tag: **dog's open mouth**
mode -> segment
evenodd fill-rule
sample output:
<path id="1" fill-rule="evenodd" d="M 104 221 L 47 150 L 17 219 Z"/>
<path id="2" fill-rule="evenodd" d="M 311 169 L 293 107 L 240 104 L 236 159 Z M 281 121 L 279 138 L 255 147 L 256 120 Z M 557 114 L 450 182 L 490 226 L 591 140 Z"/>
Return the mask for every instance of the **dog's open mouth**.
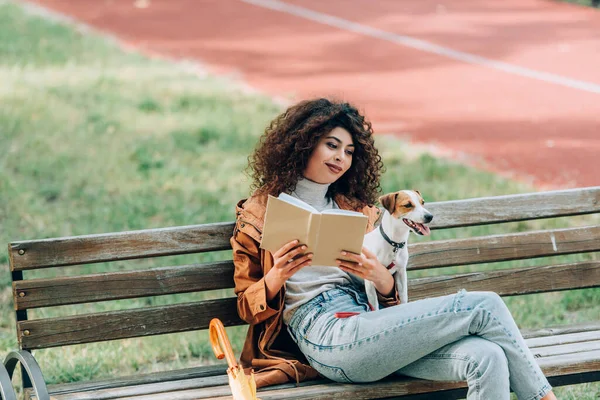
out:
<path id="1" fill-rule="evenodd" d="M 430 234 L 430 230 L 429 227 L 428 227 L 423 224 L 417 223 L 413 221 L 403 218 L 403 222 L 416 233 L 420 235 L 424 235 L 427 236 Z"/>

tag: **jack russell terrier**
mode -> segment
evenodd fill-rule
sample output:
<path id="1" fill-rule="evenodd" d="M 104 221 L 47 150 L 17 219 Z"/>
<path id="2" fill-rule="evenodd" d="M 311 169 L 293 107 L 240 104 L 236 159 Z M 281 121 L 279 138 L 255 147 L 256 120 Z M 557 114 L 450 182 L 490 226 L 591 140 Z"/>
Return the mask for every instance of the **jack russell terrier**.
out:
<path id="1" fill-rule="evenodd" d="M 379 201 L 385 210 L 379 227 L 364 236 L 364 246 L 373 252 L 381 263 L 388 268 L 394 277 L 395 284 L 402 304 L 408 303 L 407 282 L 407 275 L 406 268 L 409 256 L 407 246 L 408 238 L 411 231 L 419 235 L 430 235 L 430 229 L 425 225 L 432 221 L 433 215 L 424 208 L 424 201 L 419 191 L 414 190 L 405 190 L 380 196 Z M 365 280 L 365 290 L 372 310 L 378 310 L 379 306 L 375 287 L 372 281 Z"/>

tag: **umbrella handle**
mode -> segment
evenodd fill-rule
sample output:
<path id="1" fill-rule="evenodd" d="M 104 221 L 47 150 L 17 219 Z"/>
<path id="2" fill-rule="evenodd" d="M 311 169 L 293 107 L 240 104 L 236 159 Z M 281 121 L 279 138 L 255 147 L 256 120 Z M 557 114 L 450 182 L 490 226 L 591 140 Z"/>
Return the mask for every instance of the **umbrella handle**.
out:
<path id="1" fill-rule="evenodd" d="M 209 336 L 212 348 L 215 355 L 218 359 L 226 358 L 228 363 L 229 367 L 238 367 L 237 362 L 226 332 L 222 323 L 218 318 L 214 318 L 210 321 L 209 330 Z"/>

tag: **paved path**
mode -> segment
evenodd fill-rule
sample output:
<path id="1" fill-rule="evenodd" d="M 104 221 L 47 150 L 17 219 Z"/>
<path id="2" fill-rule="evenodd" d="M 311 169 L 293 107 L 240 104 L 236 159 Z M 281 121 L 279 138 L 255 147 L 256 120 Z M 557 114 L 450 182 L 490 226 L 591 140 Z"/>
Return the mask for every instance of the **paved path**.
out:
<path id="1" fill-rule="evenodd" d="M 334 95 L 358 104 L 373 121 L 376 132 L 397 134 L 418 142 L 432 145 L 441 152 L 495 172 L 533 182 L 541 188 L 558 188 L 600 185 L 600 11 L 548 0 L 426 0 L 412 1 L 378 0 L 136 0 L 34 0 L 113 34 L 129 44 L 171 56 L 197 59 L 218 72 L 234 74 L 253 86 L 269 94 L 297 99 L 311 96 Z"/>

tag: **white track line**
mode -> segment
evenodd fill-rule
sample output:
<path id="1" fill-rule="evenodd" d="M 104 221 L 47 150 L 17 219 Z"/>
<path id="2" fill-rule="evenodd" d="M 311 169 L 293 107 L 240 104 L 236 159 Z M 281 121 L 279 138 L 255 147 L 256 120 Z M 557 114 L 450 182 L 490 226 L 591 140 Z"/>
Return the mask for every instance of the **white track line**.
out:
<path id="1" fill-rule="evenodd" d="M 455 50 L 426 41 L 403 35 L 392 33 L 331 15 L 315 11 L 302 7 L 293 5 L 277 0 L 240 0 L 246 3 L 293 15 L 326 25 L 368 36 L 443 56 L 460 61 L 483 66 L 509 73 L 571 88 L 593 93 L 600 94 L 600 84 L 578 80 L 550 73 L 535 70 Z"/>

